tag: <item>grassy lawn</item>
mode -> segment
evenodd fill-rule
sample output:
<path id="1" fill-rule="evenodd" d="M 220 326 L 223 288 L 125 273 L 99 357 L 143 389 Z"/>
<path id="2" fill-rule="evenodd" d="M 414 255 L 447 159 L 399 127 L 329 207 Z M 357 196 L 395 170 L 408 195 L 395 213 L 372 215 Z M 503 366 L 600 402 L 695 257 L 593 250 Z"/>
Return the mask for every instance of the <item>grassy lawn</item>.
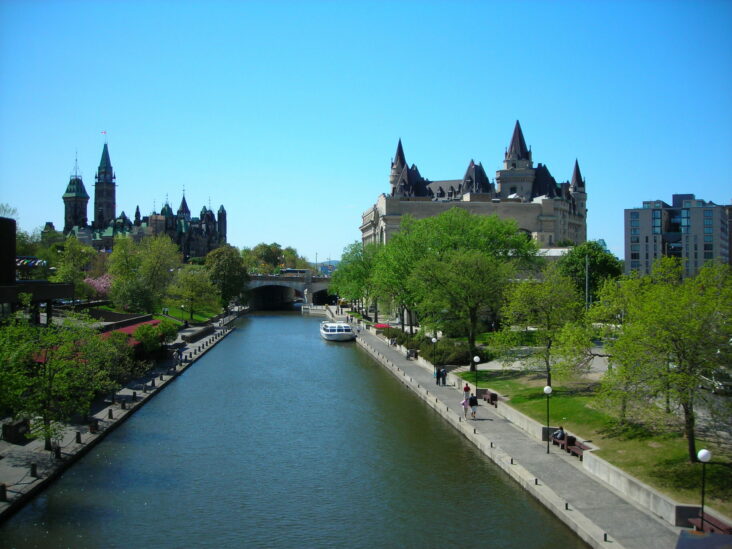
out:
<path id="1" fill-rule="evenodd" d="M 664 429 L 635 424 L 622 428 L 603 408 L 603 404 L 595 391 L 596 385 L 590 382 L 554 384 L 550 410 L 550 424 L 562 425 L 583 440 L 588 440 L 600 448 L 595 454 L 679 502 L 699 505 L 701 489 L 701 465 L 689 463 L 686 440 L 681 433 L 679 422 Z M 479 387 L 488 387 L 509 398 L 511 406 L 540 423 L 546 422 L 546 398 L 542 390 L 545 384 L 545 375 L 506 370 L 502 371 L 480 371 L 478 379 Z M 707 466 L 706 496 L 705 503 L 728 516 L 732 516 L 732 452 L 729 447 L 718 447 L 711 441 L 697 438 L 697 450 L 705 447 L 713 451 L 713 459 Z M 474 383 L 474 373 L 464 372 L 461 377 Z"/>
<path id="2" fill-rule="evenodd" d="M 190 318 L 190 311 L 180 309 L 179 305 L 176 307 L 174 303 L 163 305 L 169 307 L 169 316 L 177 320 L 182 324 L 185 321 L 200 323 L 205 323 L 213 317 L 221 313 L 221 309 L 203 309 L 199 311 L 194 310 L 193 319 Z M 108 305 L 97 307 L 99 308 L 114 312 L 127 313 L 130 311 L 118 310 Z M 167 317 L 163 316 L 161 310 L 158 310 L 153 313 L 153 317 L 160 320 Z"/>

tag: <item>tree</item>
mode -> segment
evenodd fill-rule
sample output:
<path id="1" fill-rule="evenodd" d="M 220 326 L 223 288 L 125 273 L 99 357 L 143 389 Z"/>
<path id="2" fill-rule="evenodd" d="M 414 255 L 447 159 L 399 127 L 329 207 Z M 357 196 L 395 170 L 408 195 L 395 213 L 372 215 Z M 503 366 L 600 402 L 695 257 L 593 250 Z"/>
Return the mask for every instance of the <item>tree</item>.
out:
<path id="1" fill-rule="evenodd" d="M 205 268 L 197 266 L 186 266 L 177 270 L 174 280 L 170 287 L 169 292 L 172 297 L 182 301 L 189 311 L 190 319 L 193 320 L 194 309 L 211 308 L 217 308 L 221 299 L 217 289 L 211 281 Z"/>
<path id="2" fill-rule="evenodd" d="M 63 429 L 62 423 L 69 421 L 73 415 L 87 413 L 93 398 L 97 392 L 109 386 L 109 373 L 99 356 L 112 355 L 111 351 L 99 353 L 96 346 L 103 345 L 90 325 L 79 318 L 69 319 L 64 323 L 47 326 L 32 326 L 25 318 L 10 318 L 0 329 L 0 354 L 3 358 L 3 366 L 0 370 L 0 407 L 12 410 L 15 417 L 39 418 L 32 431 L 44 437 L 46 450 L 52 449 L 51 442 Z"/>
<path id="3" fill-rule="evenodd" d="M 175 244 L 166 234 L 145 238 L 138 244 L 126 236 L 115 237 L 115 244 L 109 259 L 109 272 L 113 277 L 110 295 L 115 305 L 126 310 L 153 312 L 165 294 L 177 268 L 181 263 L 181 256 Z"/>
<path id="4" fill-rule="evenodd" d="M 205 265 L 211 281 L 220 293 L 222 305 L 227 306 L 232 299 L 240 297 L 246 288 L 246 285 L 249 279 L 244 262 L 240 254 L 236 248 L 229 245 L 224 245 L 212 251 L 206 256 Z"/>
<path id="5" fill-rule="evenodd" d="M 370 243 L 365 245 L 359 242 L 353 242 L 344 249 L 338 268 L 332 275 L 328 291 L 332 294 L 336 294 L 350 301 L 356 301 L 362 298 L 367 307 L 375 300 L 373 272 L 378 245 Z"/>
<path id="6" fill-rule="evenodd" d="M 578 291 L 585 296 L 586 304 L 595 301 L 598 290 L 605 280 L 618 278 L 622 273 L 622 263 L 602 245 L 596 241 L 588 241 L 574 247 L 564 256 L 558 262 L 561 273 L 572 279 Z M 586 285 L 589 292 L 586 296 Z"/>
<path id="7" fill-rule="evenodd" d="M 440 258 L 429 256 L 418 263 L 410 278 L 410 284 L 414 290 L 417 306 L 426 324 L 433 323 L 438 324 L 442 321 L 446 311 L 460 322 L 466 331 L 471 357 L 474 352 L 480 316 L 488 311 L 497 312 L 501 305 L 504 291 L 510 277 L 515 270 L 515 266 L 506 259 L 497 258 L 477 250 L 449 250 Z"/>
<path id="8" fill-rule="evenodd" d="M 615 337 L 607 345 L 615 371 L 608 380 L 618 391 L 632 385 L 636 393 L 653 402 L 666 401 L 668 407 L 677 406 L 683 414 L 689 459 L 696 462 L 696 409 L 698 388 L 704 377 L 710 377 L 719 370 L 728 369 L 732 358 L 732 273 L 728 265 L 712 263 L 704 266 L 695 277 L 683 279 L 680 261 L 672 258 L 663 258 L 654 263 L 652 274 L 640 282 L 637 277 L 623 277 L 614 289 L 608 283 L 600 294 L 601 303 L 593 313 L 596 319 L 615 324 Z"/>
<path id="9" fill-rule="evenodd" d="M 3 217 L 15 219 L 17 221 L 18 217 L 18 213 L 17 209 L 13 207 L 6 203 L 0 203 L 0 217 Z"/>
<path id="10" fill-rule="evenodd" d="M 61 251 L 55 274 L 51 277 L 51 281 L 58 282 L 72 283 L 74 286 L 75 295 L 82 296 L 87 296 L 91 294 L 91 289 L 84 283 L 85 275 L 85 269 L 97 252 L 91 247 L 80 243 L 74 236 L 69 236 L 66 240 Z"/>
<path id="11" fill-rule="evenodd" d="M 562 274 L 556 264 L 548 264 L 544 269 L 539 280 L 529 279 L 517 283 L 509 290 L 506 304 L 502 311 L 505 325 L 501 337 L 505 343 L 510 343 L 515 337 L 514 327 L 535 329 L 537 347 L 529 354 L 529 362 L 538 362 L 546 373 L 547 385 L 551 385 L 551 376 L 556 350 L 554 346 L 566 325 L 580 318 L 582 314 L 582 308 L 580 298 L 572 280 Z M 574 364 L 582 364 L 579 360 Z"/>

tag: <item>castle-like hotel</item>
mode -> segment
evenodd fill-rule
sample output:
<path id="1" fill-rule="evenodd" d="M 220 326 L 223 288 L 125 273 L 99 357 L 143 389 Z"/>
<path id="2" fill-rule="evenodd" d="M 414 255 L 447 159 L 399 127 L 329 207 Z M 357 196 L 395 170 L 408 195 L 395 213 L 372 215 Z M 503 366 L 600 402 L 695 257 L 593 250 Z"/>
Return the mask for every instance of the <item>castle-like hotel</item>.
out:
<path id="1" fill-rule="evenodd" d="M 416 166 L 407 164 L 400 139 L 391 166 L 390 182 L 391 190 L 389 195 L 382 194 L 373 207 L 362 214 L 361 230 L 363 243 L 376 242 L 385 243 L 399 227 L 402 215 L 408 214 L 418 219 L 437 215 L 453 207 L 458 207 L 479 215 L 496 215 L 502 218 L 511 218 L 544 249 L 571 242 L 577 244 L 585 242 L 587 235 L 587 192 L 576 160 L 571 181 L 558 183 L 543 164 L 533 165 L 532 152 L 527 146 L 518 120 L 511 141 L 504 155 L 503 169 L 496 171 L 495 182 L 490 181 L 482 165 L 471 160 L 462 179 L 439 181 L 431 181 L 422 177 Z"/>
<path id="2" fill-rule="evenodd" d="M 222 204 L 218 210 L 218 216 L 204 205 L 199 217 L 192 217 L 184 196 L 176 214 L 167 201 L 159 213 L 154 212 L 148 216 L 141 217 L 139 206 L 136 207 L 134 219 L 130 220 L 124 211 L 117 217 L 116 212 L 116 178 L 111 164 L 108 147 L 105 142 L 95 181 L 93 222 L 89 225 L 87 215 L 87 204 L 90 198 L 77 169 L 71 177 L 63 197 L 65 210 L 63 235 L 73 235 L 82 242 L 92 246 L 98 250 L 112 250 L 115 235 L 126 234 L 137 240 L 147 236 L 166 234 L 178 245 L 185 258 L 194 257 L 203 257 L 210 251 L 225 243 L 227 227 L 226 212 Z M 51 222 L 47 222 L 44 232 L 56 230 Z"/>

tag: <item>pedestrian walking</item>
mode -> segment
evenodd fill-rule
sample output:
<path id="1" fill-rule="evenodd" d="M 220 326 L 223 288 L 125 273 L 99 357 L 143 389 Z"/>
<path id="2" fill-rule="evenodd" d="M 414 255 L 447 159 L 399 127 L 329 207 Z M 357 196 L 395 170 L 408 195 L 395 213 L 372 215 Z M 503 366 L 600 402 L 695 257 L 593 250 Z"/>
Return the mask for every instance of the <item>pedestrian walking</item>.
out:
<path id="1" fill-rule="evenodd" d="M 442 382 L 442 386 L 446 386 L 447 370 L 444 368 L 443 367 L 440 371 L 440 375 Z"/>
<path id="2" fill-rule="evenodd" d="M 440 386 L 441 380 L 442 372 L 439 368 L 435 367 L 434 372 L 434 376 L 436 381 L 436 385 Z"/>
<path id="3" fill-rule="evenodd" d="M 478 397 L 471 393 L 468 402 L 471 409 L 471 415 L 473 420 L 475 420 L 478 406 Z"/>
<path id="4" fill-rule="evenodd" d="M 463 389 L 464 400 L 465 399 L 469 399 L 470 395 L 470 388 L 468 384 L 466 383 Z"/>
<path id="5" fill-rule="evenodd" d="M 467 417 L 469 406 L 469 402 L 468 398 L 465 398 L 461 403 L 462 407 L 463 406 L 465 420 Z"/>

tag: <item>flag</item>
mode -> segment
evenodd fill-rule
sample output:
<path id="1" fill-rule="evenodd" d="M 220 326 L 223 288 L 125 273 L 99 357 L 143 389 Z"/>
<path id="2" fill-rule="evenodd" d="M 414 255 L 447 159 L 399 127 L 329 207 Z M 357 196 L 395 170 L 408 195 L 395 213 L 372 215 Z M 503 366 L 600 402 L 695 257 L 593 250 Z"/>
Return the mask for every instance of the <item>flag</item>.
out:
<path id="1" fill-rule="evenodd" d="M 101 135 L 102 134 L 106 135 L 108 133 L 105 131 L 101 131 Z"/>

